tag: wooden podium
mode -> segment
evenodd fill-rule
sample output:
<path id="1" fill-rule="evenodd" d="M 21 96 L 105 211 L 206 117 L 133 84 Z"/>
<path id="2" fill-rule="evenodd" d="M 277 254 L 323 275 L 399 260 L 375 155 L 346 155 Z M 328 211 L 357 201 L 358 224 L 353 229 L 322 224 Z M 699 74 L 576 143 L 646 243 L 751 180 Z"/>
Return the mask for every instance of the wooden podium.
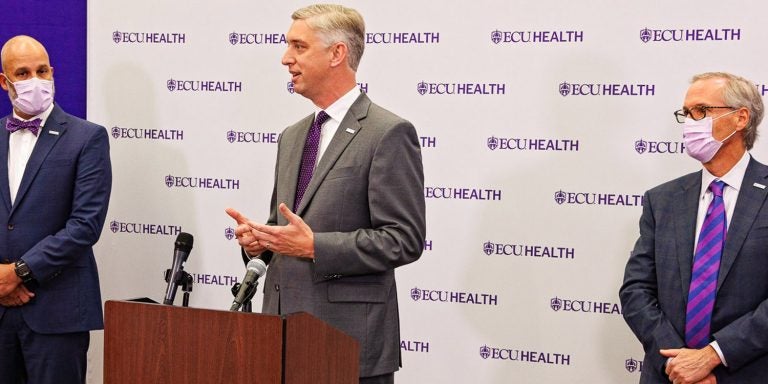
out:
<path id="1" fill-rule="evenodd" d="M 281 316 L 182 307 L 125 301 L 106 301 L 105 308 L 104 384 L 196 383 L 227 384 L 243 383 L 254 384 L 357 384 L 359 375 L 359 347 L 357 341 L 309 314 L 303 313 Z"/>

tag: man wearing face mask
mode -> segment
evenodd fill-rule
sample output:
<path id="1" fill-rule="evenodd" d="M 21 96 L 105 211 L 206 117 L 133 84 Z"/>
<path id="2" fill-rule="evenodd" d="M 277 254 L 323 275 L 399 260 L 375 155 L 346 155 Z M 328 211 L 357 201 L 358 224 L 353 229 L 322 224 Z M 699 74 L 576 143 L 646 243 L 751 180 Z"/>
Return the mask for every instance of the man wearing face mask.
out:
<path id="1" fill-rule="evenodd" d="M 68 114 L 53 102 L 54 93 L 53 72 L 46 49 L 38 41 L 28 36 L 16 36 L 4 44 L 0 53 L 1 62 L 0 87 L 7 91 L 14 110 L 0 122 L 0 168 L 0 297 L 0 383 L 84 383 L 86 375 L 86 356 L 89 345 L 89 331 L 104 328 L 97 268 L 92 247 L 99 237 L 105 219 L 111 188 L 111 171 L 108 136 L 104 128 Z"/>
<path id="2" fill-rule="evenodd" d="M 748 151 L 753 147 L 764 110 L 762 99 L 753 82 L 727 73 L 705 73 L 693 77 L 682 108 L 674 113 L 682 128 L 687 153 L 702 163 L 703 169 L 663 184 L 645 192 L 639 237 L 627 263 L 623 284 L 619 292 L 625 320 L 643 345 L 646 352 L 640 383 L 765 383 L 768 372 L 768 202 L 768 167 L 753 159 Z"/>

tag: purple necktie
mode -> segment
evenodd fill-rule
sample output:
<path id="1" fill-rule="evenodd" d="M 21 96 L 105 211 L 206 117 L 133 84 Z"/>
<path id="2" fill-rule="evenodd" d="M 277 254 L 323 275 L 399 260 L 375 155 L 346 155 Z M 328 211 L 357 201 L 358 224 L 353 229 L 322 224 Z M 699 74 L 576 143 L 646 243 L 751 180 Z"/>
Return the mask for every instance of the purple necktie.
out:
<path id="1" fill-rule="evenodd" d="M 17 131 L 21 129 L 27 129 L 37 137 L 40 127 L 41 119 L 37 118 L 33 120 L 26 121 L 20 120 L 12 116 L 9 116 L 6 122 L 6 130 L 12 133 Z"/>
<path id="2" fill-rule="evenodd" d="M 704 222 L 701 229 L 694 257 L 686 314 L 686 328 L 685 332 L 686 344 L 689 348 L 702 348 L 710 342 L 710 329 L 711 319 L 716 293 L 717 279 L 726 233 L 726 216 L 723 198 L 724 181 L 716 180 L 710 184 L 709 189 L 714 196 L 707 210 Z"/>
<path id="3" fill-rule="evenodd" d="M 304 147 L 302 156 L 301 167 L 298 179 L 297 187 L 294 206 L 294 213 L 300 204 L 307 187 L 312 177 L 319 147 L 320 140 L 321 126 L 331 117 L 324 111 L 320 111 L 317 115 L 308 133 Z"/>

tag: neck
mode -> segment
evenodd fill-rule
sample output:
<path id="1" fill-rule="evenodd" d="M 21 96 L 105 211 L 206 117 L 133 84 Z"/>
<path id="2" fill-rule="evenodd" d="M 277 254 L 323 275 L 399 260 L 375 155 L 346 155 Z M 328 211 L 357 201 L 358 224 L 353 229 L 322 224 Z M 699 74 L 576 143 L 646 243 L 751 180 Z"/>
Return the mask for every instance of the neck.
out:
<path id="1" fill-rule="evenodd" d="M 16 114 L 17 115 L 23 119 L 28 120 L 35 116 L 31 115 L 29 115 L 21 111 L 16 108 L 14 108 L 14 111 Z"/>
<path id="2" fill-rule="evenodd" d="M 357 86 L 356 80 L 354 74 L 350 76 L 343 76 L 335 78 L 329 78 L 325 85 L 322 92 L 311 100 L 316 106 L 322 109 L 326 109 L 344 95 Z"/>
<path id="3" fill-rule="evenodd" d="M 711 174 L 717 177 L 722 177 L 732 169 L 741 159 L 746 151 L 746 149 L 741 142 L 732 142 L 731 145 L 723 146 L 713 159 L 703 165 Z"/>

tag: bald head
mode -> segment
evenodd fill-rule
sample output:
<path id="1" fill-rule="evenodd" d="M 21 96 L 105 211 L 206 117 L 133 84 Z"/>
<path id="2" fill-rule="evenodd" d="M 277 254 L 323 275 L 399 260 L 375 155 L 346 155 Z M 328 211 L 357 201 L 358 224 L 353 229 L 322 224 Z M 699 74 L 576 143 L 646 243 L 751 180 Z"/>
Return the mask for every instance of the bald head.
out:
<path id="1" fill-rule="evenodd" d="M 9 66 L 18 61 L 27 58 L 44 58 L 46 65 L 50 66 L 48 54 L 44 46 L 38 41 L 30 36 L 20 35 L 10 39 L 4 44 L 0 53 L 0 61 L 2 65 L 3 72 L 6 73 L 10 70 Z"/>

